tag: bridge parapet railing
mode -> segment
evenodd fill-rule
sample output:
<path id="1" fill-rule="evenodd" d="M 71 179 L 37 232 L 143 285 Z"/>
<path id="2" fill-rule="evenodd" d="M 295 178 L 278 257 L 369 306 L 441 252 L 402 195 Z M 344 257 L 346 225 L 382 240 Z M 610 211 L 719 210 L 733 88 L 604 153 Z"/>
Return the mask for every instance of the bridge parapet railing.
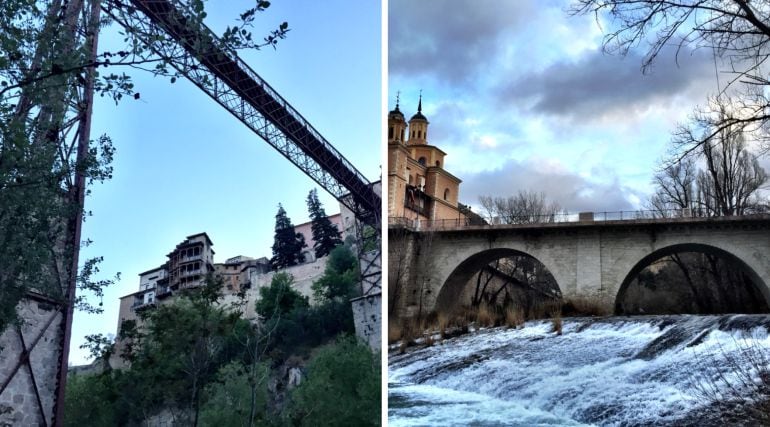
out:
<path id="1" fill-rule="evenodd" d="M 515 215 L 507 217 L 485 217 L 483 221 L 477 219 L 461 218 L 430 220 L 401 217 L 389 217 L 389 226 L 402 227 L 413 230 L 441 230 L 480 227 L 508 227 L 514 225 L 539 225 L 569 223 L 596 223 L 616 221 L 629 221 L 627 222 L 687 218 L 704 218 L 708 216 L 702 211 L 695 209 L 674 209 L 670 210 L 645 210 L 623 211 L 582 212 L 576 213 L 562 212 L 546 215 Z M 739 215 L 745 217 L 748 215 Z"/>

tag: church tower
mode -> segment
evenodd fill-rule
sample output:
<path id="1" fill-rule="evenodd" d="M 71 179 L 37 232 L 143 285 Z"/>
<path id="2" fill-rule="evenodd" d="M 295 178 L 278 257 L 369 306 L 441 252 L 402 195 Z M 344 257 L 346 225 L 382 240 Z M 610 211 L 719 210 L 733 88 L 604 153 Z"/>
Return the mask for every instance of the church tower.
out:
<path id="1" fill-rule="evenodd" d="M 389 112 L 388 117 L 388 144 L 397 143 L 404 144 L 406 143 L 405 134 L 407 125 L 404 116 L 399 108 L 399 98 L 397 94 L 397 99 L 395 109 Z"/>
<path id="2" fill-rule="evenodd" d="M 446 153 L 439 148 L 429 144 L 427 138 L 428 120 L 422 113 L 422 97 L 420 93 L 417 111 L 410 119 L 407 126 L 397 98 L 396 106 L 388 115 L 388 217 L 393 218 L 403 218 L 409 220 L 455 220 L 459 222 L 465 220 L 467 208 L 459 203 L 458 196 L 461 180 L 444 169 L 444 160 Z"/>
<path id="3" fill-rule="evenodd" d="M 408 145 L 423 145 L 427 144 L 427 130 L 429 122 L 426 117 L 422 114 L 421 95 L 420 95 L 417 113 L 413 115 L 409 121 L 409 136 Z"/>

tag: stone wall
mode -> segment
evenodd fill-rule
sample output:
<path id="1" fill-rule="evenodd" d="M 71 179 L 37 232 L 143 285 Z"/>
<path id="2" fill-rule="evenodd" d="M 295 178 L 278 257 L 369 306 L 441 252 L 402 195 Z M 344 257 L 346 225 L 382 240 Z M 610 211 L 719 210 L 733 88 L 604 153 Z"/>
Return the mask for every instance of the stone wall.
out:
<path id="1" fill-rule="evenodd" d="M 290 274 L 294 277 L 293 288 L 302 295 L 308 297 L 313 304 L 314 300 L 312 286 L 313 282 L 323 275 L 325 270 L 328 257 L 322 257 L 312 262 L 286 268 L 280 271 Z M 245 305 L 242 307 L 244 319 L 255 319 L 257 316 L 255 309 L 256 302 L 259 298 L 260 294 L 260 289 L 264 287 L 269 287 L 274 276 L 277 272 L 270 272 L 254 276 L 251 284 L 251 288 L 245 292 Z M 227 305 L 238 303 L 242 300 L 235 294 L 225 294 L 222 300 L 222 304 Z"/>
<path id="2" fill-rule="evenodd" d="M 356 335 L 365 341 L 374 351 L 381 351 L 381 293 L 377 293 L 364 296 L 351 300 L 356 331 Z"/>
<path id="3" fill-rule="evenodd" d="M 10 378 L 8 385 L 0 394 L 0 425 L 27 426 L 51 424 L 54 412 L 58 368 L 61 351 L 59 335 L 61 331 L 62 315 L 51 301 L 42 296 L 30 294 L 16 307 L 21 323 L 18 329 L 14 324 L 0 334 L 0 388 Z M 14 375 L 14 370 L 22 356 L 24 348 L 19 333 L 20 328 L 26 348 L 31 347 L 37 337 L 41 336 L 29 355 L 29 364 L 23 363 Z M 41 415 L 40 405 L 45 419 Z M 40 398 L 39 404 L 37 394 Z"/>

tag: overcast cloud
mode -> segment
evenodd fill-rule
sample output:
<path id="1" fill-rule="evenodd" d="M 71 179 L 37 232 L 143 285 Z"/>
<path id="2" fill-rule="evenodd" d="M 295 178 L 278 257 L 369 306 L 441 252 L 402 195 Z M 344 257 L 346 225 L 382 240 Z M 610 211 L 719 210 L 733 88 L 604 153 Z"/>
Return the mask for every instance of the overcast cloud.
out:
<path id="1" fill-rule="evenodd" d="M 533 112 L 575 117 L 589 117 L 615 111 L 640 111 L 653 104 L 669 105 L 683 98 L 690 102 L 700 102 L 705 94 L 716 89 L 712 58 L 705 50 L 697 51 L 693 55 L 681 57 L 677 64 L 674 48 L 665 48 L 652 71 L 642 75 L 640 68 L 643 58 L 641 54 L 633 52 L 626 57 L 609 56 L 598 50 L 591 51 L 575 62 L 566 61 L 555 63 L 543 70 L 533 72 L 519 78 L 503 90 L 499 102 L 508 102 L 512 100 L 530 101 Z"/>
<path id="2" fill-rule="evenodd" d="M 476 78 L 479 70 L 485 68 L 499 55 L 502 48 L 501 34 L 527 24 L 527 18 L 537 14 L 539 9 L 537 0 L 509 1 L 489 3 L 467 0 L 449 2 L 441 0 L 423 0 L 419 1 L 396 1 L 390 3 L 389 24 L 389 73 L 412 76 L 419 75 L 430 75 L 437 79 L 454 84 L 462 82 L 467 83 Z"/>
<path id="3" fill-rule="evenodd" d="M 462 202 L 477 206 L 479 195 L 508 196 L 522 190 L 540 191 L 571 211 L 587 210 L 602 211 L 640 208 L 651 191 L 651 177 L 668 151 L 671 130 L 716 89 L 713 61 L 706 51 L 681 52 L 677 62 L 674 49 L 665 48 L 649 74 L 641 74 L 642 52 L 631 52 L 626 58 L 602 53 L 600 32 L 593 17 L 567 15 L 568 0 L 485 1 L 391 0 L 389 4 L 389 103 L 392 108 L 399 91 L 402 110 L 408 118 L 415 112 L 420 89 L 423 94 L 423 111 L 430 122 L 429 142 L 447 152 L 446 169 L 463 180 L 459 194 Z"/>
<path id="4" fill-rule="evenodd" d="M 549 200 L 555 201 L 567 212 L 634 210 L 640 194 L 632 188 L 624 188 L 617 178 L 607 182 L 592 182 L 585 178 L 567 171 L 551 170 L 545 165 L 534 162 L 524 162 L 508 161 L 502 168 L 470 175 L 470 179 L 466 180 L 461 187 L 465 198 L 473 201 L 472 205 L 477 206 L 479 196 L 505 197 L 516 194 L 519 190 L 532 191 L 545 194 Z"/>

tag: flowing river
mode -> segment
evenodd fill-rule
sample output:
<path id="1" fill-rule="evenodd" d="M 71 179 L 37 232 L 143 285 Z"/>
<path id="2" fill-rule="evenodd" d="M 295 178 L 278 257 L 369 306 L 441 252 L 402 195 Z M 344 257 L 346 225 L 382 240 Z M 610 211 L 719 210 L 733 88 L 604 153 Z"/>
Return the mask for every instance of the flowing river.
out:
<path id="1" fill-rule="evenodd" d="M 614 426 L 689 426 L 757 425 L 747 420 L 758 404 L 759 389 L 768 393 L 770 349 L 770 315 L 683 316 L 612 317 L 600 319 L 582 318 L 564 318 L 562 335 L 555 335 L 550 321 L 530 321 L 521 329 L 492 328 L 445 340 L 430 347 L 412 347 L 403 355 L 392 349 L 389 356 L 389 426 L 559 426 L 609 425 Z"/>

